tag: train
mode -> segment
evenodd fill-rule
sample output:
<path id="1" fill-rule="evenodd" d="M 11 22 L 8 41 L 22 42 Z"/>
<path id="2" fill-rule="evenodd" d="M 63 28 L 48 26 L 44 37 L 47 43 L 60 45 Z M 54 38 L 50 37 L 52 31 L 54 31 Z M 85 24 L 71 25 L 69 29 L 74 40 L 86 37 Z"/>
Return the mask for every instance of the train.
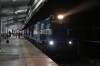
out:
<path id="1" fill-rule="evenodd" d="M 54 59 L 57 58 L 73 58 L 77 56 L 77 46 L 75 42 L 70 39 L 70 31 L 68 26 L 68 22 L 67 21 L 63 19 L 64 20 L 59 20 L 54 17 L 54 15 L 50 15 L 49 17 L 44 20 L 40 21 L 35 24 L 31 26 L 26 29 L 24 29 L 24 36 L 29 40 L 38 48 L 43 52 L 49 56 L 50 57 Z"/>

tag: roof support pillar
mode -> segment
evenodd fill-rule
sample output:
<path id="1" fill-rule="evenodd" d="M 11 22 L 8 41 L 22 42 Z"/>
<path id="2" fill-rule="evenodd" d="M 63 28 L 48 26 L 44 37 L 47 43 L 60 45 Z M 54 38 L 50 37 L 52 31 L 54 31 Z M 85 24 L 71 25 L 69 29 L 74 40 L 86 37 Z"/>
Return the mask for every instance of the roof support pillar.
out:
<path id="1" fill-rule="evenodd" d="M 1 37 L 2 39 L 1 34 L 1 12 L 2 14 L 1 9 L 1 4 L 0 7 L 0 54 L 2 52 L 1 49 Z"/>

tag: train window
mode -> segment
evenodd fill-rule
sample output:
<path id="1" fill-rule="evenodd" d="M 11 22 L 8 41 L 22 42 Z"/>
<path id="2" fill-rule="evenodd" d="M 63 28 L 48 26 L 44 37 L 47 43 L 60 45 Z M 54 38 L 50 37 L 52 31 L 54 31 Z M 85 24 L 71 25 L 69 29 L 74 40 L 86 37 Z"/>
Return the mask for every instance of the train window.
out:
<path id="1" fill-rule="evenodd" d="M 41 33 L 42 34 L 46 34 L 46 31 L 45 30 L 41 30 L 40 34 Z"/>
<path id="2" fill-rule="evenodd" d="M 50 29 L 46 29 L 46 34 L 51 35 L 52 34 L 52 30 Z"/>
<path id="3" fill-rule="evenodd" d="M 41 29 L 44 29 L 44 24 L 42 22 L 41 27 Z"/>
<path id="4" fill-rule="evenodd" d="M 37 30 L 33 30 L 35 31 L 32 33 L 37 34 L 38 33 Z"/>
<path id="5" fill-rule="evenodd" d="M 49 35 L 53 34 L 52 33 L 52 29 L 49 29 Z"/>

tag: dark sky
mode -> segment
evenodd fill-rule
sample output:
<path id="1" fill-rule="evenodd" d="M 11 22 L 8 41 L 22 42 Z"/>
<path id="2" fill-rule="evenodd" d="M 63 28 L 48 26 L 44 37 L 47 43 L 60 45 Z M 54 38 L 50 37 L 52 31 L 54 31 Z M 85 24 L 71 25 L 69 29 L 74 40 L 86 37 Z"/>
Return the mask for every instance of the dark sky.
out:
<path id="1" fill-rule="evenodd" d="M 29 27 L 27 26 L 31 26 L 31 25 L 36 23 L 37 22 L 45 19 L 51 15 L 57 16 L 57 15 L 61 13 L 62 14 L 78 6 L 86 1 L 87 0 L 47 0 L 49 1 L 45 2 L 43 6 L 41 7 L 43 8 L 39 8 L 41 9 L 36 12 L 28 23 L 29 24 L 26 24 L 25 28 Z M 73 14 L 69 16 L 68 17 L 70 24 L 73 25 L 78 24 L 76 25 L 84 24 L 85 26 L 85 24 L 89 25 L 91 23 L 92 24 L 94 22 L 99 23 L 96 21 L 99 21 L 100 23 L 99 17 L 100 19 L 100 15 L 99 11 L 100 13 L 99 7 L 100 9 L 100 6 L 95 6 L 97 7 L 92 7 L 91 9 L 85 10 L 81 12 L 74 14 Z"/>

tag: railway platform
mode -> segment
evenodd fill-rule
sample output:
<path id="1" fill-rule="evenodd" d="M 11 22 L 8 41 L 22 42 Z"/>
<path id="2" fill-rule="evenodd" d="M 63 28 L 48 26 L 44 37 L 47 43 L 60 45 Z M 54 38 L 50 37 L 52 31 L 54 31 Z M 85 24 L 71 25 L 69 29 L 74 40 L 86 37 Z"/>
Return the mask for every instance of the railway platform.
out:
<path id="1" fill-rule="evenodd" d="M 0 60 L 0 66 L 59 66 L 57 64 L 46 55 L 43 53 L 31 43 L 23 37 L 18 38 L 14 37 L 10 37 L 9 39 L 9 43 L 6 43 L 6 39 L 5 39 L 1 41 L 1 45 Z"/>

